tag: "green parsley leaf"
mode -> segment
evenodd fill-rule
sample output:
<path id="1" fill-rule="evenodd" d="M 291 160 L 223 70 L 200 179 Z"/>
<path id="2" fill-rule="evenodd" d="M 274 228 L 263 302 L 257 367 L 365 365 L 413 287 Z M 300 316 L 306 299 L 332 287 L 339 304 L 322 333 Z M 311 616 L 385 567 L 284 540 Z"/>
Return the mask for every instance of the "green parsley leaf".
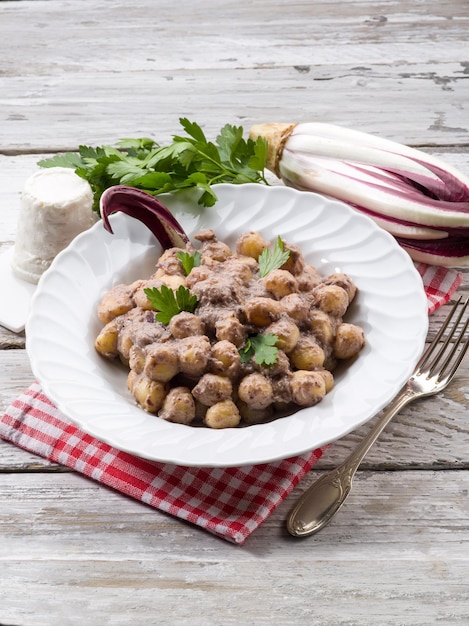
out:
<path id="1" fill-rule="evenodd" d="M 37 162 L 42 167 L 60 166 L 73 168 L 77 174 L 89 182 L 94 194 L 93 208 L 99 215 L 99 200 L 104 190 L 115 185 L 124 184 L 141 189 L 153 195 L 170 192 L 174 193 L 193 187 L 202 190 L 198 202 L 202 206 L 213 206 L 218 198 L 211 186 L 220 183 L 231 183 L 238 184 L 251 182 L 268 184 L 264 176 L 267 154 L 267 141 L 262 138 L 244 140 L 242 127 L 226 125 L 221 129 L 215 143 L 209 141 L 199 124 L 182 117 L 180 123 L 187 136 L 174 135 L 169 145 L 161 146 L 151 138 L 121 138 L 116 147 L 107 145 L 94 147 L 80 145 L 77 153 L 68 153 L 54 156 Z"/>
<path id="2" fill-rule="evenodd" d="M 264 169 L 267 158 L 268 145 L 268 141 L 259 141 L 253 142 L 252 140 L 248 140 L 248 148 L 254 152 L 254 155 L 249 158 L 248 163 L 248 167 L 256 171 Z"/>
<path id="3" fill-rule="evenodd" d="M 142 177 L 146 174 L 146 169 L 142 167 L 138 162 L 133 163 L 129 160 L 124 161 L 123 160 L 108 164 L 107 173 L 120 180 L 120 184 L 128 184 Z"/>
<path id="4" fill-rule="evenodd" d="M 142 138 L 123 138 L 116 143 L 121 149 L 125 150 L 128 154 L 136 156 L 140 155 L 147 156 L 148 151 L 150 151 L 158 147 L 155 141 L 149 138 L 144 137 Z"/>
<path id="5" fill-rule="evenodd" d="M 197 296 L 191 294 L 188 289 L 181 285 L 176 292 L 165 285 L 161 285 L 161 289 L 155 288 L 145 288 L 144 291 L 151 303 L 153 307 L 157 311 L 156 319 L 166 326 L 169 323 L 172 317 L 183 311 L 187 311 L 193 313 L 198 303 Z"/>
<path id="6" fill-rule="evenodd" d="M 201 255 L 199 251 L 195 251 L 193 255 L 186 251 L 179 251 L 175 254 L 180 261 L 182 265 L 186 275 L 189 275 L 193 268 L 200 266 L 201 262 Z"/>
<path id="7" fill-rule="evenodd" d="M 284 249 L 284 245 L 279 235 L 273 249 L 265 248 L 259 256 L 258 260 L 260 271 L 260 276 L 263 277 L 267 276 L 272 270 L 280 268 L 288 259 L 290 255 L 290 251 Z"/>
<path id="8" fill-rule="evenodd" d="M 201 172 L 195 172 L 188 177 L 187 181 L 195 185 L 199 189 L 203 191 L 203 193 L 199 199 L 198 204 L 208 207 L 214 206 L 217 199 L 216 195 L 212 189 L 210 184 L 207 179 L 206 175 Z"/>
<path id="9" fill-rule="evenodd" d="M 225 125 L 221 130 L 219 135 L 217 138 L 217 143 L 220 148 L 220 155 L 223 162 L 228 163 L 232 163 L 237 157 L 237 155 L 242 156 L 243 146 L 241 145 L 243 132 L 242 128 L 229 125 Z"/>
<path id="10" fill-rule="evenodd" d="M 52 157 L 43 159 L 38 161 L 38 165 L 43 168 L 58 167 L 63 167 L 74 168 L 81 167 L 83 163 L 82 159 L 78 153 L 69 153 L 59 154 Z"/>
<path id="11" fill-rule="evenodd" d="M 187 133 L 189 135 L 198 141 L 205 143 L 207 142 L 205 135 L 202 130 L 200 126 L 195 122 L 191 122 L 186 118 L 180 118 L 179 122 Z"/>
<path id="12" fill-rule="evenodd" d="M 272 333 L 254 335 L 248 338 L 244 347 L 239 350 L 242 363 L 247 363 L 253 356 L 255 362 L 259 365 L 273 365 L 277 359 L 278 350 L 276 344 L 278 340 L 278 336 Z"/>
<path id="13" fill-rule="evenodd" d="M 134 179 L 131 186 L 134 186 L 154 195 L 154 188 L 160 189 L 162 193 L 166 191 L 168 192 L 174 189 L 171 175 L 165 172 L 149 172 L 151 173 L 146 173 L 139 177 Z"/>

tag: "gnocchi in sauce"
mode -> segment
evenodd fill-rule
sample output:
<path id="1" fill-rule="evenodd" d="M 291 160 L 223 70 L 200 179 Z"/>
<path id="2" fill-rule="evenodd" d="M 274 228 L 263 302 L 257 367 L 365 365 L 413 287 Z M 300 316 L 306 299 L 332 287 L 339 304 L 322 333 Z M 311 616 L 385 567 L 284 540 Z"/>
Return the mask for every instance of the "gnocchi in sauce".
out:
<path id="1" fill-rule="evenodd" d="M 323 276 L 305 260 L 298 246 L 282 241 L 283 249 L 289 253 L 284 264 L 261 277 L 258 256 L 273 245 L 257 232 L 247 232 L 238 238 L 235 250 L 218 240 L 213 230 L 202 230 L 193 237 L 199 244 L 200 264 L 192 268 L 187 276 L 180 258 L 181 248 L 170 248 L 162 254 L 151 277 L 128 285 L 117 285 L 104 295 L 98 307 L 98 317 L 104 325 L 95 342 L 95 350 L 108 359 L 118 359 L 129 368 L 128 387 L 136 403 L 143 409 L 171 422 L 219 428 L 256 424 L 320 402 L 334 386 L 334 371 L 339 362 L 356 357 L 365 343 L 363 328 L 342 320 L 356 294 L 356 287 L 348 275 L 341 273 Z M 176 290 L 182 285 L 198 298 L 194 313 L 183 311 L 174 315 L 166 326 L 159 321 L 145 290 L 164 286 Z M 272 363 L 259 362 L 254 355 L 242 359 L 244 347 L 251 336 L 274 336 L 275 356 Z M 184 251 L 193 255 L 197 250 L 189 243 Z"/>

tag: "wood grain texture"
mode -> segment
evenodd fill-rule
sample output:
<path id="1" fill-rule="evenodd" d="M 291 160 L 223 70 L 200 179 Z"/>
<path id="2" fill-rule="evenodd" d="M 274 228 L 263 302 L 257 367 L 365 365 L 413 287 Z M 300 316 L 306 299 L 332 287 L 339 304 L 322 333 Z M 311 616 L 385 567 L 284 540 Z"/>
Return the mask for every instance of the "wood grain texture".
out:
<path id="1" fill-rule="evenodd" d="M 114 493 L 76 475 L 0 475 L 0 523 L 5 540 L 0 545 L 0 560 L 5 583 L 0 588 L 3 621 L 29 626 L 75 625 L 77 613 L 81 623 L 97 624 L 100 616 L 105 624 L 120 625 L 181 624 L 238 625 L 240 620 L 250 625 L 279 623 L 294 626 L 357 624 L 411 624 L 425 626 L 433 623 L 464 624 L 469 618 L 468 590 L 465 578 L 469 557 L 467 509 L 464 498 L 469 487 L 468 473 L 454 472 L 450 483 L 443 472 L 408 472 L 401 474 L 399 493 L 395 490 L 396 473 L 359 473 L 354 494 L 332 524 L 313 540 L 299 541 L 287 536 L 283 522 L 294 497 L 285 501 L 244 547 L 236 547 L 141 504 Z"/>
<path id="2" fill-rule="evenodd" d="M 454 145 L 468 143 L 469 62 L 454 42 L 467 41 L 469 10 L 465 2 L 454 0 L 439 6 L 436 14 L 423 2 L 341 2 L 340 15 L 334 2 L 295 2 L 293 9 L 287 0 L 249 3 L 182 0 L 176 16 L 173 2 L 145 0 L 136 7 L 105 1 L 81 4 L 62 2 L 0 2 L 1 89 L 8 97 L 0 99 L 0 119 L 6 120 L 2 134 L 3 151 L 55 150 L 76 147 L 78 137 L 84 143 L 110 143 L 120 136 L 155 135 L 166 141 L 177 129 L 180 115 L 198 120 L 211 134 L 227 121 L 248 126 L 258 122 L 321 120 L 352 126 L 412 144 Z M 14 45 L 19 33 L 23 45 Z"/>
<path id="3" fill-rule="evenodd" d="M 188 72 L 165 70 L 137 71 L 126 76 L 126 88 L 122 90 L 122 76 L 116 71 L 65 73 L 58 76 L 3 77 L 2 81 L 9 98 L 0 105 L 0 117 L 16 121 L 5 128 L 2 150 L 10 152 L 28 152 L 32 141 L 38 150 L 60 150 L 77 148 L 76 136 L 85 144 L 115 143 L 120 137 L 139 136 L 156 136 L 164 142 L 180 130 L 178 119 L 182 116 L 198 121 L 209 134 L 215 134 L 225 121 L 246 127 L 263 122 L 286 122 L 321 121 L 352 127 L 410 144 L 465 145 L 469 138 L 468 116 L 469 86 L 465 68 L 459 63 L 447 63 L 438 67 L 439 74 L 428 70 L 428 65 L 406 62 L 403 69 L 399 63 L 354 67 L 311 65 L 308 71 L 289 66 L 239 69 L 199 69 Z M 215 100 L 218 104 L 216 116 L 210 111 Z M 256 84 L 256 98 L 252 97 L 252 84 Z M 195 89 L 196 85 L 203 85 L 203 91 Z M 70 135 L 72 118 L 74 136 Z M 383 100 L 381 93 L 389 94 Z"/>
<path id="4" fill-rule="evenodd" d="M 438 397 L 414 403 L 396 417 L 367 456 L 355 480 L 352 494 L 331 524 L 315 537 L 301 541 L 286 534 L 285 517 L 298 496 L 323 472 L 341 462 L 372 425 L 368 423 L 330 446 L 313 470 L 243 546 L 235 546 L 0 440 L 0 626 L 154 626 L 224 626 L 281 624 L 287 626 L 466 626 L 469 622 L 469 365 L 466 361 L 454 383 Z M 21 189 L 42 156 L 82 145 L 114 144 L 121 136 L 150 136 L 165 144 L 179 130 L 178 117 L 185 116 L 200 123 L 211 140 L 226 122 L 249 128 L 255 122 L 324 120 L 372 132 L 428 151 L 469 173 L 469 4 L 464 0 L 318 0 L 258 0 L 251 2 L 228 0 L 143 0 L 138 3 L 104 0 L 79 3 L 68 0 L 14 0 L 0 4 L 0 253 L 14 245 Z M 26 352 L 24 333 L 15 334 L 0 327 L 0 412 L 34 379 Z M 440 309 L 431 317 L 430 338 L 446 313 Z M 463 267 L 464 281 L 459 293 L 469 295 L 468 269 Z"/>

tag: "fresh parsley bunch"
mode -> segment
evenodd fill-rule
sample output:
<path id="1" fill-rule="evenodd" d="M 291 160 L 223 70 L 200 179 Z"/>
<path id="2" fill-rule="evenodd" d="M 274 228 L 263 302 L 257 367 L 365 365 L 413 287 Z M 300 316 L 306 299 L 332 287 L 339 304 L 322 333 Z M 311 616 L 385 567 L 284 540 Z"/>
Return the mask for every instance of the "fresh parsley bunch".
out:
<path id="1" fill-rule="evenodd" d="M 198 204 L 211 207 L 218 199 L 211 186 L 217 183 L 267 183 L 264 174 L 267 155 L 267 141 L 260 137 L 255 141 L 243 138 L 243 128 L 226 124 L 220 131 L 215 143 L 208 141 L 199 124 L 180 117 L 180 123 L 188 135 L 184 136 L 174 135 L 171 145 L 161 146 L 150 138 L 121 139 L 115 147 L 106 145 L 99 147 L 80 146 L 78 152 L 61 154 L 38 162 L 40 167 L 53 167 L 57 166 L 74 168 L 76 174 L 88 181 L 94 193 L 94 210 L 99 213 L 99 202 L 102 192 L 109 187 L 122 184 L 135 187 L 154 195 L 196 187 L 203 190 Z"/>

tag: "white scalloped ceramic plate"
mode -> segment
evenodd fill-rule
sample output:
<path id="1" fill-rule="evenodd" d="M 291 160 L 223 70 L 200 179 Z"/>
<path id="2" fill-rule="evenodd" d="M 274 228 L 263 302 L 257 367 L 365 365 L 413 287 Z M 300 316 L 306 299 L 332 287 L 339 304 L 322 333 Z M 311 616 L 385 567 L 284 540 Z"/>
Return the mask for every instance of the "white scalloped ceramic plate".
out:
<path id="1" fill-rule="evenodd" d="M 366 346 L 356 360 L 336 378 L 336 387 L 321 403 L 270 423 L 235 429 L 215 430 L 169 423 L 147 413 L 135 406 L 127 390 L 125 369 L 100 357 L 94 350 L 94 340 L 101 327 L 96 315 L 96 306 L 104 292 L 113 285 L 149 276 L 161 251 L 148 230 L 139 222 L 122 214 L 111 216 L 114 235 L 107 233 L 99 223 L 78 237 L 55 260 L 38 285 L 27 324 L 27 348 L 34 373 L 46 393 L 69 418 L 87 432 L 119 449 L 153 460 L 192 466 L 233 466 L 263 463 L 300 454 L 337 439 L 369 420 L 392 399 L 410 374 L 423 348 L 427 330 L 427 303 L 420 278 L 409 257 L 388 234 L 367 218 L 352 211 L 348 206 L 315 194 L 282 187 L 249 184 L 218 186 L 216 190 L 219 199 L 215 207 L 204 209 L 197 205 L 193 194 L 164 197 L 165 201 L 190 236 L 203 227 L 212 227 L 219 238 L 232 245 L 242 232 L 256 229 L 272 241 L 279 235 L 300 245 L 307 259 L 325 274 L 341 271 L 348 273 L 358 285 L 359 293 L 346 318 L 362 326 L 366 335 Z"/>

